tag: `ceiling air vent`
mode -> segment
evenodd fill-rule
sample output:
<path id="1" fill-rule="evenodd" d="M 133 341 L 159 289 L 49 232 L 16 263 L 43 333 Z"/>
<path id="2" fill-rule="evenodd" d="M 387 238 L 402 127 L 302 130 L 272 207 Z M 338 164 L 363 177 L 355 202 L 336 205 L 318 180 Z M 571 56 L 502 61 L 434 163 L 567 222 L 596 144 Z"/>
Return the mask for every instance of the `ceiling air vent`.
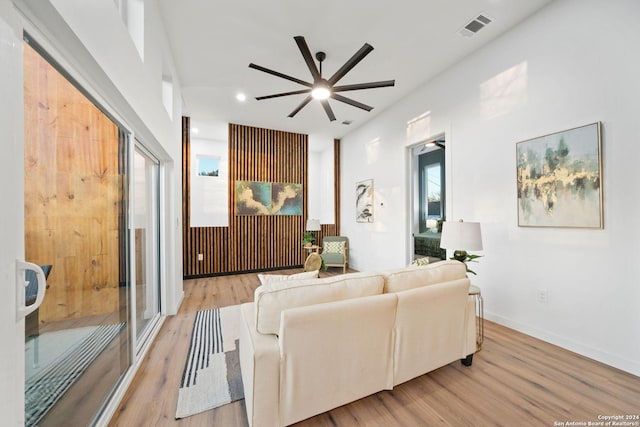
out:
<path id="1" fill-rule="evenodd" d="M 485 14 L 480 14 L 472 20 L 459 31 L 460 34 L 465 37 L 471 37 L 487 25 L 491 23 L 492 19 L 487 17 Z"/>

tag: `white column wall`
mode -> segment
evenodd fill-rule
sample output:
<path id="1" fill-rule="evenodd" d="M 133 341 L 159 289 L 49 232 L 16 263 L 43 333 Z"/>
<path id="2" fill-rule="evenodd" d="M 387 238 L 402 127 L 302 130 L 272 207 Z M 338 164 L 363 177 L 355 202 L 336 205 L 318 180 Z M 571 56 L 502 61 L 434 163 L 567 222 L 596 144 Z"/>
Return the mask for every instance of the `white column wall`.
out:
<path id="1" fill-rule="evenodd" d="M 335 224 L 334 196 L 335 192 L 334 167 L 334 150 L 332 142 L 331 144 L 324 144 L 324 149 L 313 151 L 309 151 L 308 158 L 308 192 L 308 217 L 318 219 L 321 224 Z"/>
<path id="2" fill-rule="evenodd" d="M 23 140 L 23 119 L 22 36 L 19 18 L 8 0 L 0 0 L 0 72 L 0 129 L 2 129 L 2 154 L 0 158 L 0 178 L 4 184 L 1 191 L 4 208 L 0 210 L 0 281 L 0 373 L 0 414 L 5 425 L 20 425 L 24 423 L 24 320 L 16 320 L 16 293 L 15 260 L 24 258 L 24 214 L 21 208 L 24 204 L 24 163 L 15 159 L 24 159 Z"/>
<path id="3" fill-rule="evenodd" d="M 640 376 L 640 263 L 634 261 L 639 252 L 640 230 L 636 223 L 640 214 L 640 201 L 635 184 L 640 156 L 640 56 L 634 53 L 640 42 L 640 3 L 634 0 L 556 0 L 510 31 L 446 71 L 367 124 L 342 139 L 342 233 L 350 237 L 351 266 L 362 271 L 405 266 L 409 241 L 409 187 L 406 126 L 409 119 L 431 111 L 429 135 L 447 134 L 447 216 L 451 219 L 462 218 L 482 222 L 485 249 L 472 281 L 483 289 L 486 317 Z M 598 121 L 603 123 L 603 178 L 605 229 L 599 230 L 519 228 L 517 224 L 515 144 L 520 141 Z M 355 223 L 354 182 L 373 177 L 375 198 L 375 223 L 367 224 Z M 540 304 L 535 297 L 539 288 L 548 291 L 548 301 Z"/>

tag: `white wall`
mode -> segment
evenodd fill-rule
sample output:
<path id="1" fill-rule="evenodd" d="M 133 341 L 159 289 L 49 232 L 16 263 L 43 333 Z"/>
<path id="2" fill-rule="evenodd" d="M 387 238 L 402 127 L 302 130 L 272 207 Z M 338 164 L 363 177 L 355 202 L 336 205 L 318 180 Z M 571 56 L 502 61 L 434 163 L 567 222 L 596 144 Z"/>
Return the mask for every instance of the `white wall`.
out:
<path id="1" fill-rule="evenodd" d="M 334 198 L 335 190 L 334 167 L 334 153 L 333 144 L 325 144 L 321 150 L 309 151 L 308 156 L 308 214 L 309 218 L 318 219 L 321 224 L 335 224 Z"/>
<path id="2" fill-rule="evenodd" d="M 320 219 L 322 211 L 322 204 L 320 179 L 322 175 L 320 162 L 321 158 L 321 152 L 308 151 L 308 188 L 304 189 L 307 191 L 308 207 L 308 218 Z"/>
<path id="3" fill-rule="evenodd" d="M 363 127 L 342 138 L 342 233 L 350 237 L 352 267 L 363 270 L 403 266 L 407 261 L 409 203 L 406 149 L 408 120 L 431 110 L 430 135 L 445 132 L 447 140 L 448 195 L 447 218 L 481 221 L 485 250 L 472 281 L 482 287 L 486 317 L 640 376 L 640 292 L 639 233 L 640 199 L 634 186 L 640 150 L 640 56 L 634 53 L 640 42 L 640 3 L 634 0 L 557 0 L 480 51 L 460 62 Z M 515 174 L 515 146 L 516 142 L 597 121 L 603 123 L 603 172 L 605 229 L 593 230 L 518 228 L 517 222 Z M 367 178 L 374 178 L 376 211 L 374 224 L 354 223 L 354 182 Z M 540 303 L 535 299 L 538 288 L 548 290 L 548 303 Z"/>
<path id="4" fill-rule="evenodd" d="M 321 197 L 321 202 L 319 219 L 321 224 L 335 224 L 335 183 L 334 160 L 334 151 L 333 144 L 320 153 L 319 165 L 320 169 L 319 184 L 319 189 Z"/>
<path id="5" fill-rule="evenodd" d="M 16 294 L 15 261 L 24 257 L 24 213 L 20 207 L 24 205 L 24 175 L 23 126 L 23 108 L 14 108 L 23 105 L 22 50 L 20 21 L 8 0 L 0 0 L 0 71 L 0 129 L 2 129 L 2 156 L 0 156 L 0 178 L 4 184 L 1 191 L 4 209 L 0 209 L 0 279 L 0 367 L 0 411 L 4 425 L 19 425 L 24 419 L 24 320 L 16 321 Z"/>
<path id="6" fill-rule="evenodd" d="M 200 227 L 229 226 L 229 196 L 228 187 L 229 181 L 228 142 L 200 139 L 191 137 L 190 161 L 191 165 L 190 212 L 190 219 L 189 223 L 191 227 Z M 215 177 L 198 176 L 198 157 L 211 157 L 219 159 L 219 175 Z"/>

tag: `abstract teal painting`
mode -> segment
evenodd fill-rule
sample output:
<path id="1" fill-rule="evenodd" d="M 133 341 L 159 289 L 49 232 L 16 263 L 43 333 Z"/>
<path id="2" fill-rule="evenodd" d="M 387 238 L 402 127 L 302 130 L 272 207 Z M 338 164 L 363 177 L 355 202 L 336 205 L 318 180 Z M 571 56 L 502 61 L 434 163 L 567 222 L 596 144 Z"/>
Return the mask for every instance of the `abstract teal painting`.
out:
<path id="1" fill-rule="evenodd" d="M 517 161 L 517 181 L 518 225 L 524 227 L 561 227 L 584 228 L 603 228 L 601 144 L 601 135 L 600 122 L 591 124 L 516 143 Z"/>
<path id="2" fill-rule="evenodd" d="M 235 198 L 237 215 L 271 215 L 271 184 L 267 182 L 243 181 L 236 181 L 236 189 Z"/>
<path id="3" fill-rule="evenodd" d="M 248 181 L 236 181 L 236 192 L 235 197 L 236 211 L 236 215 L 303 215 L 303 185 L 295 183 L 279 183 Z"/>
<path id="4" fill-rule="evenodd" d="M 271 183 L 271 213 L 275 215 L 303 215 L 303 199 L 302 184 L 286 183 Z"/>

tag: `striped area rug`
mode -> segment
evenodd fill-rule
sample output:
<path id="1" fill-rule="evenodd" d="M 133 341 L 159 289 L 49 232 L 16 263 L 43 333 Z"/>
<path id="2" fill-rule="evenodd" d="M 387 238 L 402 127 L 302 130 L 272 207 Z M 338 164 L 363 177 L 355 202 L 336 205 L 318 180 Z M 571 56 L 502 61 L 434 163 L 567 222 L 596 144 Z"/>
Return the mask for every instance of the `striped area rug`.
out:
<path id="1" fill-rule="evenodd" d="M 221 406 L 240 399 L 244 398 L 239 362 L 238 347 L 240 316 L 240 305 L 235 305 L 210 310 L 198 311 L 195 318 L 190 346 L 179 391 L 176 413 L 176 420 Z"/>
<path id="2" fill-rule="evenodd" d="M 26 381 L 25 388 L 25 426 L 35 426 L 84 372 L 88 367 L 120 332 L 124 326 L 124 322 L 116 324 L 104 325 L 99 326 L 78 344 L 67 351 L 31 378 Z"/>

